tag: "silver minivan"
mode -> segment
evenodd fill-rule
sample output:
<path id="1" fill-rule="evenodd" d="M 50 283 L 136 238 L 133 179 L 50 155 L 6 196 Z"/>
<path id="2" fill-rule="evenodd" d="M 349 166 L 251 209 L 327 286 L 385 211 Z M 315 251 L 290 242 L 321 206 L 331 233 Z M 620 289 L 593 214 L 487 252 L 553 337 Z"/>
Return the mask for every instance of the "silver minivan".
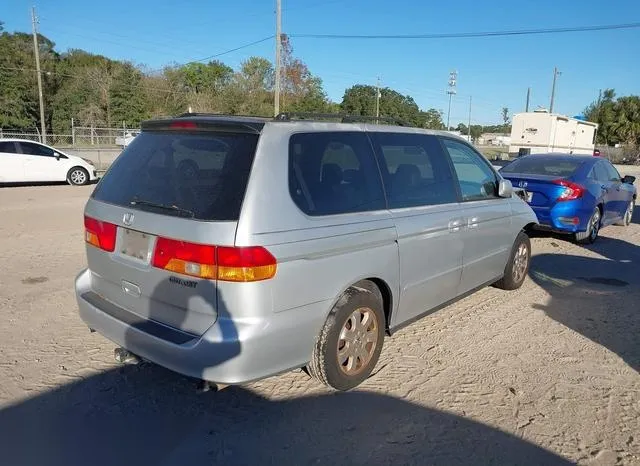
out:
<path id="1" fill-rule="evenodd" d="M 378 361 L 385 335 L 480 288 L 492 284 L 507 290 L 519 288 L 527 275 L 531 252 L 527 231 L 537 222 L 533 212 L 483 156 L 465 141 L 450 134 L 392 125 L 301 120 L 285 115 L 275 119 L 189 114 L 177 118 L 149 121 L 103 177 L 86 204 L 84 221 L 88 268 L 80 273 L 75 284 L 80 314 L 85 323 L 129 353 L 185 375 L 218 384 L 240 384 L 300 367 L 338 391 L 351 389 L 367 378 Z"/>

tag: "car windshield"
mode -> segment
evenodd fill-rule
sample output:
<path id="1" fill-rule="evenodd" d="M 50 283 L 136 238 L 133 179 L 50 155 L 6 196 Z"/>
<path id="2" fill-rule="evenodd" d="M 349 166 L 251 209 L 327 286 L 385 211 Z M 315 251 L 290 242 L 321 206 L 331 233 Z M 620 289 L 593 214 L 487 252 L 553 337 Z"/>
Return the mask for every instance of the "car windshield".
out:
<path id="1" fill-rule="evenodd" d="M 112 204 L 156 212 L 167 215 L 184 216 L 201 220 L 237 220 L 248 180 L 258 138 L 256 134 L 230 133 L 190 134 L 171 132 L 146 131 L 139 134 L 119 157 L 102 179 L 93 194 L 94 199 Z"/>
<path id="2" fill-rule="evenodd" d="M 565 177 L 572 176 L 576 171 L 584 162 L 580 160 L 569 160 L 565 158 L 543 157 L 539 157 L 535 156 L 526 156 L 516 160 L 505 166 L 501 169 L 501 173 L 512 173 L 534 175 L 543 175 Z"/>

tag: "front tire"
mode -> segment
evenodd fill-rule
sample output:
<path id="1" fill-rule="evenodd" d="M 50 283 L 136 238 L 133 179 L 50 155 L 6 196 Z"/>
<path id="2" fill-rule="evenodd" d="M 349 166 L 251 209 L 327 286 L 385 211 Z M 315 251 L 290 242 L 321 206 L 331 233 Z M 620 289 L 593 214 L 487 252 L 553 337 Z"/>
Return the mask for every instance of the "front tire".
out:
<path id="1" fill-rule="evenodd" d="M 323 383 L 337 390 L 344 391 L 354 388 L 369 377 L 379 358 L 383 343 L 385 320 L 381 293 L 375 284 L 368 281 L 363 281 L 347 289 L 331 311 L 317 339 L 311 360 L 307 368 L 308 373 Z"/>
<path id="2" fill-rule="evenodd" d="M 618 225 L 622 226 L 626 226 L 630 225 L 632 221 L 635 204 L 635 200 L 631 200 L 629 204 L 626 211 L 624 216 L 621 221 L 616 223 Z"/>
<path id="3" fill-rule="evenodd" d="M 503 278 L 495 284 L 496 287 L 505 290 L 515 290 L 521 287 L 528 273 L 529 269 L 531 254 L 531 245 L 530 240 L 526 233 L 520 232 L 516 238 L 508 261 L 505 267 Z"/>
<path id="4" fill-rule="evenodd" d="M 75 186 L 79 186 L 86 185 L 89 181 L 89 174 L 87 170 L 81 167 L 74 167 L 69 170 L 67 175 L 67 179 L 68 183 Z"/>
<path id="5" fill-rule="evenodd" d="M 580 244 L 593 244 L 598 238 L 600 228 L 601 224 L 601 215 L 600 208 L 596 207 L 589 221 L 587 231 L 583 232 L 575 233 L 575 241 Z"/>

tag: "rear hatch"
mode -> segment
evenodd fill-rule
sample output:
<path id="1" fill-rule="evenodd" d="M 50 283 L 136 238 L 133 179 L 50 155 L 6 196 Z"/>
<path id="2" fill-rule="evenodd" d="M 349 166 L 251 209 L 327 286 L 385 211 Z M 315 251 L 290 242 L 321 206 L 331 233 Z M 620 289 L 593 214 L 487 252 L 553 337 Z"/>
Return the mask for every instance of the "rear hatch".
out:
<path id="1" fill-rule="evenodd" d="M 242 202 L 248 181 L 261 126 L 177 119 L 172 121 L 150 122 L 118 158 L 97 186 L 85 208 L 85 224 L 88 266 L 92 274 L 92 290 L 101 298 L 145 319 L 150 319 L 195 335 L 202 335 L 217 320 L 216 255 L 220 246 L 233 246 Z"/>

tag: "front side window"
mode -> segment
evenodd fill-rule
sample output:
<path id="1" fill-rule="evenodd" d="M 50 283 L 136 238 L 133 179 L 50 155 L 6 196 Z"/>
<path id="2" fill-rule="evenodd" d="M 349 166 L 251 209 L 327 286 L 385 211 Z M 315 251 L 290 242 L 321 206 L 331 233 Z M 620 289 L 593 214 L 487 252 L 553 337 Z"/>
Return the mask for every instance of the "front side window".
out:
<path id="1" fill-rule="evenodd" d="M 297 206 L 308 215 L 317 216 L 380 210 L 386 207 L 385 199 L 379 172 L 370 143 L 365 133 L 357 132 L 321 132 L 317 133 L 299 133 L 291 136 L 289 146 L 289 183 L 290 193 Z"/>
<path id="2" fill-rule="evenodd" d="M 20 147 L 23 154 L 39 156 L 55 157 L 55 151 L 52 149 L 35 143 L 25 142 L 19 142 Z"/>
<path id="3" fill-rule="evenodd" d="M 381 167 L 390 209 L 398 208 L 444 204 L 457 202 L 457 196 L 454 178 L 445 155 L 437 138 L 431 135 L 399 133 L 376 133 L 371 133 L 371 137 L 381 157 Z"/>
<path id="4" fill-rule="evenodd" d="M 498 186 L 496 174 L 485 160 L 474 150 L 464 143 L 448 138 L 442 138 L 443 144 L 453 164 L 458 181 L 463 201 L 471 201 L 498 198 Z"/>
<path id="5" fill-rule="evenodd" d="M 601 162 L 604 166 L 605 169 L 607 173 L 607 177 L 608 181 L 619 182 L 621 181 L 621 177 L 619 173 L 615 167 L 610 163 L 610 162 L 606 161 L 605 162 Z"/>

